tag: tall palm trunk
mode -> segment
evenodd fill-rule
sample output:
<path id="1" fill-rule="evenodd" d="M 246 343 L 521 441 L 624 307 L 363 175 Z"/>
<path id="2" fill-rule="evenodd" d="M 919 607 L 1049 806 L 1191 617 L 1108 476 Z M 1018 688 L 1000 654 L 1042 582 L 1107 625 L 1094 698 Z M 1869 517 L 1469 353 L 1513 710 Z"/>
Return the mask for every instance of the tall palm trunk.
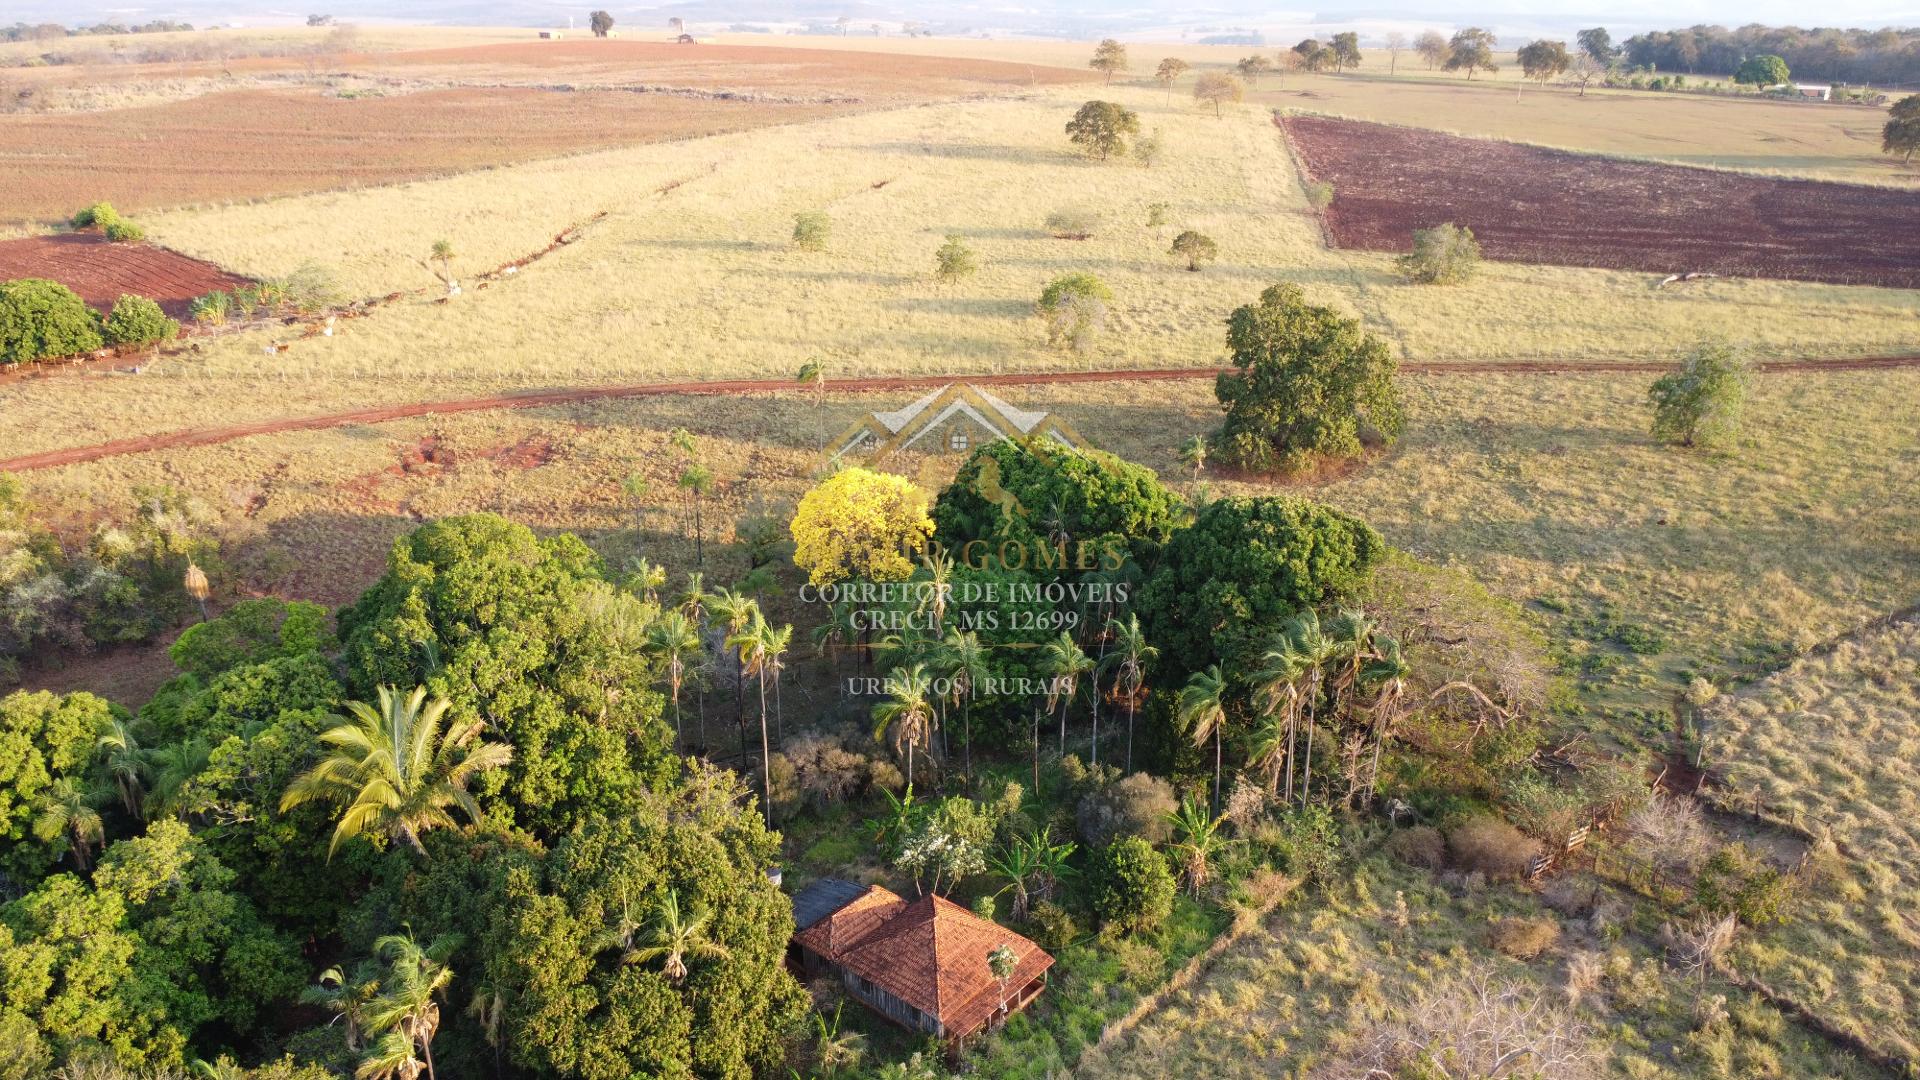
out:
<path id="1" fill-rule="evenodd" d="M 963 725 L 963 743 L 965 780 L 968 793 L 972 793 L 973 781 L 973 774 L 971 762 L 971 725 L 970 721 L 971 713 L 972 688 L 969 684 L 964 706 Z"/>
<path id="2" fill-rule="evenodd" d="M 1132 773 L 1133 742 L 1136 705 L 1136 695 L 1129 695 L 1127 711 L 1128 715 L 1127 732 L 1126 771 Z"/>
<path id="3" fill-rule="evenodd" d="M 1220 812 L 1222 776 L 1222 740 L 1221 736 L 1222 724 L 1215 724 L 1214 737 L 1216 752 L 1216 764 L 1213 799 L 1213 812 L 1216 817 Z"/>
<path id="4" fill-rule="evenodd" d="M 1031 742 L 1032 746 L 1032 768 L 1033 790 L 1034 796 L 1038 797 L 1040 790 L 1040 778 L 1038 758 L 1038 736 L 1040 717 L 1040 709 L 1037 700 L 1034 705 L 1034 717 Z"/>
<path id="5" fill-rule="evenodd" d="M 773 803 L 770 785 L 770 748 L 768 738 L 766 689 L 766 676 L 763 668 L 759 678 L 760 706 L 760 730 L 762 746 L 763 798 L 767 826 L 771 828 L 773 823 L 772 808 Z"/>

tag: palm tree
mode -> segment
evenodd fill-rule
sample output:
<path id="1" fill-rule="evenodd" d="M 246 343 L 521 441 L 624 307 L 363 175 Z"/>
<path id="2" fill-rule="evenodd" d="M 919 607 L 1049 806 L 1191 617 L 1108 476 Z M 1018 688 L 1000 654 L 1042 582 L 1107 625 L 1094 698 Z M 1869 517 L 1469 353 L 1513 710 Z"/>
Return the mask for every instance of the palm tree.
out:
<path id="1" fill-rule="evenodd" d="M 723 631 L 723 648 L 736 660 L 734 676 L 736 705 L 736 722 L 741 747 L 740 756 L 743 765 L 747 757 L 744 711 L 744 694 L 745 674 L 744 665 L 733 652 L 732 641 L 739 636 L 758 619 L 762 618 L 757 601 L 734 589 L 720 588 L 708 597 L 707 608 L 714 625 Z"/>
<path id="2" fill-rule="evenodd" d="M 384 936 L 376 940 L 373 954 L 387 966 L 380 982 L 380 994 L 365 1009 L 368 1032 L 379 1037 L 355 1074 L 362 1080 L 382 1080 L 391 1076 L 409 1080 L 424 1070 L 430 1080 L 435 1076 L 431 1045 L 440 1021 L 439 996 L 455 977 L 445 960 L 461 943 L 456 935 L 444 935 L 423 949 L 409 933 Z"/>
<path id="3" fill-rule="evenodd" d="M 697 634 L 701 633 L 708 613 L 708 605 L 712 597 L 704 588 L 704 575 L 699 572 L 689 572 L 687 576 L 687 587 L 680 595 L 677 606 L 688 618 Z M 698 711 L 700 728 L 700 744 L 703 754 L 706 750 L 704 698 L 705 682 L 696 682 Z M 701 650 L 702 666 L 704 670 L 705 651 L 704 642 Z"/>
<path id="4" fill-rule="evenodd" d="M 826 366 L 819 358 L 810 358 L 799 367 L 795 380 L 803 386 L 810 386 L 815 390 L 816 404 L 820 403 L 823 399 L 826 382 Z"/>
<path id="5" fill-rule="evenodd" d="M 1408 678 L 1412 673 L 1411 665 L 1406 662 L 1399 641 L 1391 636 L 1375 634 L 1373 640 L 1375 658 L 1362 671 L 1362 681 L 1377 687 L 1372 703 L 1367 708 L 1374 745 L 1365 800 L 1370 805 L 1378 785 L 1379 765 L 1382 746 L 1397 724 L 1404 706 Z"/>
<path id="6" fill-rule="evenodd" d="M 1194 435 L 1181 446 L 1180 455 L 1182 461 L 1193 469 L 1194 482 L 1197 482 L 1207 460 L 1208 446 L 1206 437 L 1202 435 Z"/>
<path id="7" fill-rule="evenodd" d="M 494 1052 L 496 1076 L 501 1075 L 504 1070 L 506 988 L 501 983 L 483 982 L 476 986 L 465 1013 L 480 1029 L 484 1040 Z"/>
<path id="8" fill-rule="evenodd" d="M 1227 843 L 1220 830 L 1225 815 L 1212 816 L 1195 800 L 1189 797 L 1182 801 L 1180 809 L 1165 818 L 1174 828 L 1174 839 L 1171 847 L 1179 862 L 1190 889 L 1196 897 L 1209 880 L 1212 860 Z"/>
<path id="9" fill-rule="evenodd" d="M 784 720 L 781 699 L 782 676 L 785 670 L 784 657 L 789 652 L 793 633 L 792 624 L 784 624 L 777 628 L 768 627 L 765 645 L 765 673 L 771 675 L 774 689 L 776 728 L 784 744 Z"/>
<path id="10" fill-rule="evenodd" d="M 472 821 L 478 821 L 482 812 L 465 787 L 475 775 L 508 765 L 514 753 L 508 744 L 476 741 L 484 724 L 479 718 L 442 733 L 442 720 L 451 703 L 441 697 L 428 702 L 426 688 L 417 688 L 403 700 L 390 686 L 378 690 L 378 708 L 361 701 L 347 703 L 348 716 L 334 716 L 334 725 L 318 737 L 328 747 L 325 758 L 289 786 L 279 805 L 282 812 L 309 802 L 322 801 L 345 805 L 329 846 L 329 861 L 343 840 L 370 832 L 383 832 L 426 856 L 419 834 L 430 829 L 455 824 L 448 808 L 457 807 Z"/>
<path id="11" fill-rule="evenodd" d="M 904 746 L 907 765 L 906 776 L 910 784 L 914 775 L 913 762 L 915 748 L 926 741 L 934 721 L 934 714 L 927 697 L 931 683 L 922 664 L 916 663 L 907 667 L 895 669 L 888 678 L 889 698 L 873 706 L 874 738 L 879 740 L 890 735 L 897 753 Z"/>
<path id="12" fill-rule="evenodd" d="M 767 825 L 772 826 L 772 798 L 770 784 L 770 745 L 768 735 L 766 686 L 773 648 L 777 645 L 782 651 L 791 634 L 791 626 L 776 632 L 766 621 L 755 603 L 752 621 L 740 631 L 726 639 L 726 645 L 738 652 L 743 680 L 748 675 L 758 676 L 760 707 L 759 722 L 762 746 L 763 799 Z"/>
<path id="13" fill-rule="evenodd" d="M 680 488 L 691 493 L 694 499 L 694 510 L 697 565 L 704 566 L 704 538 L 703 515 L 704 498 L 712 490 L 713 478 L 711 470 L 696 461 L 686 466 L 678 477 L 677 483 Z"/>
<path id="14" fill-rule="evenodd" d="M 843 1031 L 841 1024 L 844 1000 L 836 1004 L 831 1025 L 822 1013 L 815 1012 L 816 1038 L 815 1057 L 825 1077 L 832 1078 L 843 1068 L 856 1067 L 865 1054 L 866 1039 L 863 1034 L 853 1031 Z"/>
<path id="15" fill-rule="evenodd" d="M 305 988 L 298 999 L 303 1003 L 322 1006 L 335 1014 L 345 1025 L 345 1041 L 348 1050 L 357 1053 L 362 1049 L 366 1009 L 378 994 L 379 981 L 376 975 L 364 968 L 350 981 L 337 965 L 322 972 L 315 985 Z"/>
<path id="16" fill-rule="evenodd" d="M 112 798 L 112 788 L 89 788 L 73 777 L 61 777 L 53 781 L 36 796 L 33 806 L 32 830 L 37 839 L 48 845 L 65 844 L 77 867 L 83 874 L 88 870 L 93 845 L 104 844 L 105 834 L 99 807 Z"/>
<path id="17" fill-rule="evenodd" d="M 1302 806 L 1310 801 L 1311 779 L 1311 762 L 1315 732 L 1317 705 L 1322 694 L 1326 667 L 1340 657 L 1342 650 L 1340 642 L 1324 631 L 1315 612 L 1307 608 L 1287 623 L 1286 632 L 1301 663 L 1305 685 L 1301 693 L 1306 744 L 1302 768 Z"/>
<path id="18" fill-rule="evenodd" d="M 1222 758 L 1222 737 L 1226 719 L 1225 706 L 1225 680 L 1217 663 L 1192 675 L 1179 692 L 1177 702 L 1177 716 L 1184 730 L 1197 746 L 1204 746 L 1210 737 L 1215 744 L 1216 760 L 1213 796 L 1213 804 L 1217 812 L 1221 796 Z"/>
<path id="19" fill-rule="evenodd" d="M 1031 899 L 1028 883 L 1038 871 L 1038 854 L 1026 843 L 1017 839 L 1011 843 L 989 853 L 986 861 L 990 870 L 1007 881 L 1013 895 L 1010 917 L 1016 922 L 1024 921 L 1027 917 Z"/>
<path id="20" fill-rule="evenodd" d="M 678 610 L 665 612 L 648 627 L 647 637 L 650 648 L 659 656 L 665 660 L 675 714 L 676 745 L 679 745 L 682 735 L 682 721 L 679 697 L 685 677 L 687 658 L 700 654 L 701 642 L 694 623 Z"/>
<path id="21" fill-rule="evenodd" d="M 1058 704 L 1060 711 L 1060 755 L 1064 759 L 1067 717 L 1080 678 L 1093 669 L 1094 663 L 1065 630 L 1046 645 L 1042 659 L 1042 667 L 1049 677 L 1047 697 L 1049 712 Z"/>
<path id="22" fill-rule="evenodd" d="M 1070 841 L 1057 844 L 1052 841 L 1052 826 L 1048 824 L 1029 834 L 1025 842 L 1035 864 L 1036 894 L 1043 900 L 1051 900 L 1062 879 L 1073 872 L 1069 860 L 1078 846 Z"/>
<path id="23" fill-rule="evenodd" d="M 976 688 L 991 676 L 987 660 L 987 650 L 975 632 L 951 628 L 941 643 L 937 656 L 938 671 L 945 680 L 957 703 L 963 703 L 963 745 L 965 778 L 970 791 L 973 779 L 971 764 L 971 708 Z"/>
<path id="24" fill-rule="evenodd" d="M 842 600 L 829 606 L 827 618 L 813 628 L 810 635 L 817 656 L 832 658 L 834 671 L 837 675 L 841 651 L 857 638 L 859 632 L 858 607 Z"/>
<path id="25" fill-rule="evenodd" d="M 147 820 L 155 820 L 173 812 L 182 788 L 209 764 L 211 748 L 201 736 L 190 736 L 182 740 L 145 751 L 143 755 L 151 784 L 142 802 L 142 812 Z"/>
<path id="26" fill-rule="evenodd" d="M 105 724 L 96 739 L 96 755 L 100 757 L 105 770 L 118 792 L 123 806 L 129 816 L 140 818 L 147 767 L 147 758 L 128 724 L 115 717 Z"/>
<path id="27" fill-rule="evenodd" d="M 723 958 L 731 954 L 727 948 L 706 938 L 704 931 L 712 913 L 698 905 L 683 913 L 675 890 L 669 888 L 649 924 L 646 943 L 629 949 L 622 956 L 622 963 L 643 964 L 658 959 L 663 961 L 662 972 L 677 987 L 689 974 L 687 958 Z"/>
<path id="28" fill-rule="evenodd" d="M 1270 779 L 1269 791 L 1275 786 L 1271 778 L 1284 766 L 1285 776 L 1284 800 L 1292 802 L 1294 747 L 1301 704 L 1297 681 L 1304 670 L 1304 663 L 1293 647 L 1291 639 L 1283 633 L 1277 635 L 1251 675 L 1254 703 L 1267 721 L 1256 741 L 1256 762 L 1268 766 Z M 1285 733 L 1283 741 L 1274 738 L 1283 723 Z M 1276 762 L 1274 754 L 1281 755 Z"/>
<path id="29" fill-rule="evenodd" d="M 1135 717 L 1148 666 L 1159 656 L 1157 648 L 1148 644 L 1136 614 L 1130 614 L 1128 623 L 1122 624 L 1110 618 L 1106 625 L 1112 640 L 1111 651 L 1103 658 L 1102 667 L 1113 669 L 1115 688 L 1125 696 L 1128 719 L 1126 763 L 1126 772 L 1132 772 L 1132 754 Z"/>

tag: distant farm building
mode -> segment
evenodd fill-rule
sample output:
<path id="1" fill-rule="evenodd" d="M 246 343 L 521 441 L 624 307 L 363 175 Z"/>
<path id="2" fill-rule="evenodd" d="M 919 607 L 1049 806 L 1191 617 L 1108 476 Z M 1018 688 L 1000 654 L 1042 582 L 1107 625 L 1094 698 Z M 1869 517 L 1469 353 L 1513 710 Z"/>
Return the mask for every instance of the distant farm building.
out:
<path id="1" fill-rule="evenodd" d="M 1795 95 L 1802 98 L 1824 101 L 1831 100 L 1831 85 L 1803 84 L 1793 84 L 1791 88 Z"/>
<path id="2" fill-rule="evenodd" d="M 539 38 L 545 40 L 558 40 L 563 38 L 563 32 L 556 30 L 543 30 L 539 32 Z"/>
<path id="3" fill-rule="evenodd" d="M 687 45 L 697 44 L 697 41 L 693 35 L 689 33 L 681 33 L 676 39 L 676 43 Z"/>
<path id="4" fill-rule="evenodd" d="M 807 886 L 794 899 L 796 930 L 788 956 L 804 977 L 835 973 L 853 996 L 899 1026 L 956 1044 L 984 1030 L 996 1028 L 1039 996 L 1054 958 L 1029 940 L 940 897 L 929 894 L 911 902 L 880 886 L 862 886 L 841 879 L 824 879 Z M 993 977 L 987 957 L 1004 944 L 1015 956 L 1015 968 L 1004 981 Z"/>
<path id="5" fill-rule="evenodd" d="M 901 410 L 874 413 L 850 426 L 829 444 L 830 456 L 836 460 L 847 454 L 865 454 L 870 461 L 878 461 L 898 452 L 911 450 L 927 453 L 967 453 L 985 442 L 1048 436 L 1069 447 L 1085 447 L 1085 440 L 1066 422 L 1046 412 L 1019 409 L 972 385 L 950 384 L 929 393 Z"/>

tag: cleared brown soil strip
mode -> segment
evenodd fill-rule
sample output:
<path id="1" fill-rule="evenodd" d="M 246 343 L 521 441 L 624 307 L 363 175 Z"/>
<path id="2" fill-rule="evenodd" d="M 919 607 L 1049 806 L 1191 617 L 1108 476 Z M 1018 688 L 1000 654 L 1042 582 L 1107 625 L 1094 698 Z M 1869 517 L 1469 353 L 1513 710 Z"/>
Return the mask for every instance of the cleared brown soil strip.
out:
<path id="1" fill-rule="evenodd" d="M 1381 251 L 1409 251 L 1414 229 L 1450 222 L 1471 228 L 1489 257 L 1510 261 L 1674 273 L 1691 272 L 1909 288 L 1920 287 L 1920 191 L 1771 177 L 1618 159 L 1354 120 L 1295 115 L 1279 120 L 1315 179 L 1331 182 L 1336 196 L 1326 213 L 1328 228 L 1342 247 Z"/>
<path id="2" fill-rule="evenodd" d="M 110 243 L 97 233 L 87 232 L 0 241 L 0 280 L 43 277 L 70 287 L 91 306 L 105 313 L 122 294 L 143 296 L 157 301 L 172 317 L 184 318 L 192 298 L 212 291 L 231 289 L 248 283 L 247 279 L 233 275 L 210 263 L 144 243 Z"/>
<path id="3" fill-rule="evenodd" d="M 420 416 L 541 407 L 626 398 L 790 392 L 802 390 L 792 380 L 757 380 L 667 382 L 572 388 L 375 407 L 306 417 L 277 419 L 224 427 L 187 430 L 44 452 L 0 460 L 0 472 L 17 472 L 79 464 L 127 454 L 212 445 L 255 436 L 378 423 Z M 840 392 L 865 392 L 928 389 L 959 381 L 982 385 L 1047 385 L 1211 379 L 1228 368 L 1186 368 L 925 376 L 895 376 L 829 380 L 825 389 Z M 1667 371 L 1672 364 L 1636 361 L 1570 362 L 1518 361 L 1402 364 L 1402 373 L 1421 375 L 1592 374 Z M 1920 368 L 1920 354 L 1887 357 L 1763 362 L 1757 366 L 1762 373 Z"/>

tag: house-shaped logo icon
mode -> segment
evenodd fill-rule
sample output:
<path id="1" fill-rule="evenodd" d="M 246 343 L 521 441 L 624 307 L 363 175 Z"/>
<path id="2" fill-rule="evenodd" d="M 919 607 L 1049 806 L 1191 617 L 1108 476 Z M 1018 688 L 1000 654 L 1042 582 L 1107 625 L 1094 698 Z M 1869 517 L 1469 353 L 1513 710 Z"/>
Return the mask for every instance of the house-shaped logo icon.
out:
<path id="1" fill-rule="evenodd" d="M 955 383 L 936 389 L 904 408 L 888 412 L 876 412 L 852 424 L 827 446 L 831 461 L 857 455 L 872 464 L 904 450 L 930 454 L 965 453 L 992 440 L 1050 437 L 1069 447 L 1086 448 L 1086 441 L 1065 421 L 1049 413 L 1019 409 L 973 385 Z"/>

